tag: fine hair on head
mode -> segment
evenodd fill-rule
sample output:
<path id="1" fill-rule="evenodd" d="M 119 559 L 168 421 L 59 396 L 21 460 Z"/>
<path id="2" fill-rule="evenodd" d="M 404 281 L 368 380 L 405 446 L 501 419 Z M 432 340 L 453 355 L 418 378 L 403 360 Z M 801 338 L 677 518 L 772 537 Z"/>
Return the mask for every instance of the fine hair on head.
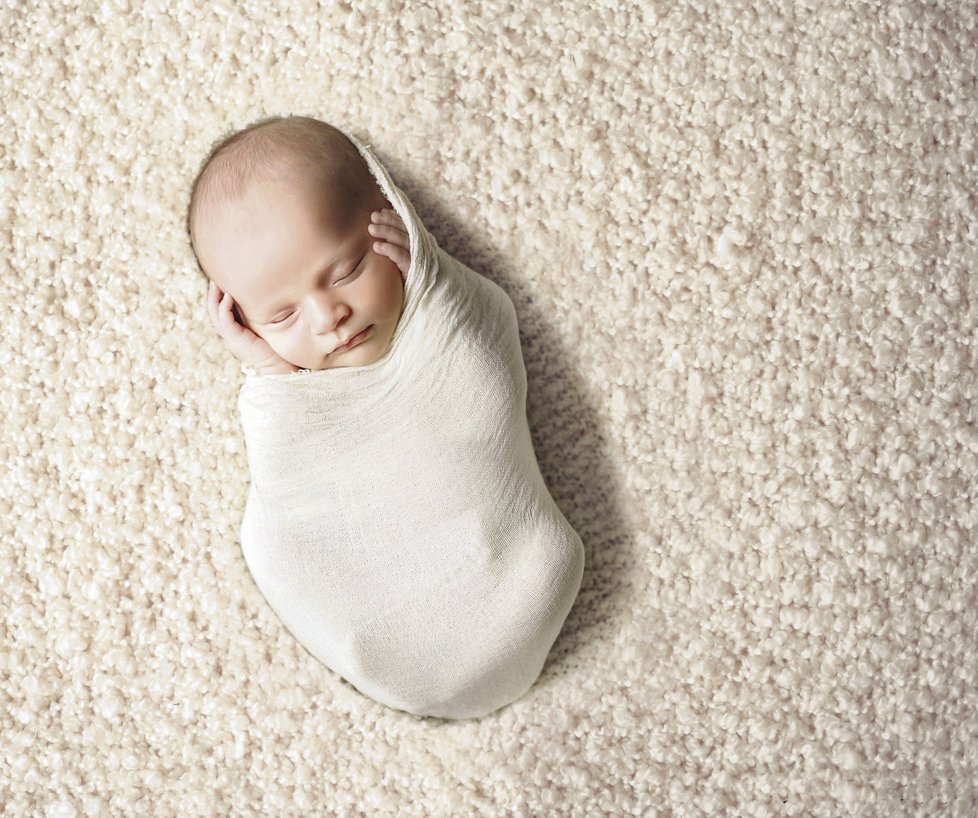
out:
<path id="1" fill-rule="evenodd" d="M 366 162 L 356 147 L 340 130 L 320 120 L 305 116 L 274 116 L 261 119 L 223 138 L 213 146 L 203 161 L 192 185 L 186 217 L 186 230 L 194 254 L 201 269 L 196 242 L 201 220 L 209 206 L 241 199 L 255 183 L 311 184 L 324 203 L 335 211 L 337 206 L 350 215 L 377 205 L 380 192 Z"/>

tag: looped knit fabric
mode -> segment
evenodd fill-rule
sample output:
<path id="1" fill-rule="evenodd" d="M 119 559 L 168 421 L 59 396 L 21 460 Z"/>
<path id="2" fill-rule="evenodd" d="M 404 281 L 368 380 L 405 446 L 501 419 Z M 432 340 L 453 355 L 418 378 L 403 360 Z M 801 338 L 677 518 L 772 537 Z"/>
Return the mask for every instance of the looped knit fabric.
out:
<path id="1" fill-rule="evenodd" d="M 580 589 L 584 562 L 583 543 L 555 504 L 540 474 L 526 419 L 526 376 L 513 303 L 500 287 L 443 252 L 370 148 L 348 134 L 408 230 L 412 260 L 406 279 L 402 314 L 387 353 L 370 365 L 275 375 L 247 374 L 238 401 L 251 477 L 241 533 L 243 555 L 259 589 L 285 626 L 311 654 L 373 700 L 416 715 L 458 719 L 483 716 L 519 698 L 533 685 Z"/>

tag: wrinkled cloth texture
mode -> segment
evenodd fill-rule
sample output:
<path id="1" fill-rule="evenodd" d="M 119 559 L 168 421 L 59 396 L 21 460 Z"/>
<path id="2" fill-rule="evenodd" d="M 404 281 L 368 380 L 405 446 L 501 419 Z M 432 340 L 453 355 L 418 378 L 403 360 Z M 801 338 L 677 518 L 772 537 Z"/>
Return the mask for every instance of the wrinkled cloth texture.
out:
<path id="1" fill-rule="evenodd" d="M 240 537 L 248 568 L 272 609 L 307 650 L 363 693 L 388 706 L 418 715 L 458 719 L 483 716 L 521 697 L 534 683 L 581 586 L 584 546 L 550 496 L 536 461 L 526 416 L 526 377 L 513 302 L 499 286 L 444 253 L 369 148 L 351 136 L 409 233 L 412 262 L 406 278 L 404 309 L 387 353 L 371 365 L 267 376 L 247 374 L 238 401 L 251 477 Z"/>

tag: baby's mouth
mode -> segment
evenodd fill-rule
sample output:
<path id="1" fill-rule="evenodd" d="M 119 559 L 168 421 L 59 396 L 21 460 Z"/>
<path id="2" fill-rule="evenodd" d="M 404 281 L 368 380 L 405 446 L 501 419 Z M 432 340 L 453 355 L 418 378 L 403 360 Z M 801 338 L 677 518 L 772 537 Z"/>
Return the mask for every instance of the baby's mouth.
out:
<path id="1" fill-rule="evenodd" d="M 374 325 L 368 325 L 367 327 L 352 337 L 345 343 L 337 347 L 333 351 L 333 353 L 343 352 L 362 342 L 366 338 L 373 326 Z"/>

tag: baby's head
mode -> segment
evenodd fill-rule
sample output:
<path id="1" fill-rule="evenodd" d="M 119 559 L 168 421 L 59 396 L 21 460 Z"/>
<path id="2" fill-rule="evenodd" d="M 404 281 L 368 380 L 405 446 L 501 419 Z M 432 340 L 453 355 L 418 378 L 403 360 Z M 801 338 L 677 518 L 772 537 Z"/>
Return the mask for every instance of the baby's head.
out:
<path id="1" fill-rule="evenodd" d="M 228 137 L 211 151 L 193 185 L 186 219 L 192 247 L 202 271 L 233 299 L 241 323 L 263 338 L 279 356 L 296 366 L 313 370 L 366 365 L 380 358 L 388 349 L 403 308 L 404 279 L 398 267 L 387 257 L 376 252 L 368 229 L 373 211 L 390 207 L 358 149 L 338 129 L 306 116 L 265 119 Z M 366 340 L 349 349 L 332 352 L 337 346 L 370 327 Z"/>

